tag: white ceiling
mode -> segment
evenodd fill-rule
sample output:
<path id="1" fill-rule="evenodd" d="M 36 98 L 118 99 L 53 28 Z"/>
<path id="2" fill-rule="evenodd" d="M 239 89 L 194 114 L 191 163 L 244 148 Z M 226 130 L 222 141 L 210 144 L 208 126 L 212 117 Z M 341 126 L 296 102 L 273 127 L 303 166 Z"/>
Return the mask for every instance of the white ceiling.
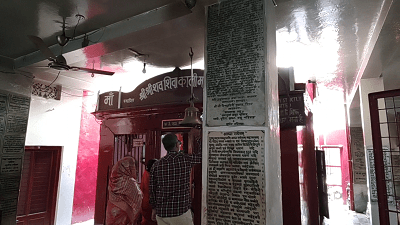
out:
<path id="1" fill-rule="evenodd" d="M 83 0 L 34 0 L 30 1 L 3 1 L 0 8 L 0 28 L 3 32 L 0 36 L 0 66 L 4 71 L 12 67 L 33 73 L 37 79 L 53 81 L 59 72 L 52 69 L 35 68 L 38 66 L 45 66 L 48 62 L 27 37 L 33 35 L 42 38 L 47 46 L 56 54 L 62 51 L 56 41 L 56 36 L 61 34 L 61 25 L 64 17 L 67 26 L 66 35 L 73 38 L 62 50 L 69 65 L 113 71 L 117 73 L 111 78 L 98 75 L 92 78 L 90 73 L 70 72 L 62 72 L 55 83 L 82 88 L 92 88 L 93 84 L 108 83 L 112 79 L 123 84 L 139 81 L 129 80 L 133 77 L 143 81 L 163 71 L 156 68 L 168 68 L 181 67 L 190 65 L 189 51 L 192 46 L 194 54 L 194 62 L 202 62 L 204 51 L 205 6 L 219 2 L 218 0 L 198 0 L 194 8 L 189 10 L 181 0 Z M 277 66 L 294 66 L 296 82 L 316 81 L 322 93 L 324 88 L 328 90 L 343 90 L 348 99 L 352 99 L 360 77 L 376 77 L 383 73 L 388 89 L 397 88 L 399 84 L 396 74 L 399 69 L 400 18 L 398 14 L 400 7 L 399 1 L 377 0 L 372 1 L 360 0 L 276 0 L 277 42 Z M 85 34 L 88 38 L 90 46 L 82 48 Z M 147 64 L 147 74 L 141 73 L 144 60 Z M 146 55 L 137 57 L 129 48 Z M 86 18 L 78 21 L 77 14 L 82 15 Z"/>

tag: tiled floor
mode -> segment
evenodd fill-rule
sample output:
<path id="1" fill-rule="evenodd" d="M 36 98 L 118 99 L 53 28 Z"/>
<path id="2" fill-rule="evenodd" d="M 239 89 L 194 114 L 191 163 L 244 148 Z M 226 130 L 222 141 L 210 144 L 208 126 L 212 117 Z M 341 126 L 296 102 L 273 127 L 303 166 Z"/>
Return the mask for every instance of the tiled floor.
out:
<path id="1" fill-rule="evenodd" d="M 93 225 L 94 223 L 94 219 L 89 220 L 84 222 L 78 223 L 73 224 L 75 225 Z"/>
<path id="2" fill-rule="evenodd" d="M 348 210 L 348 206 L 346 205 L 341 204 L 341 200 L 337 201 L 334 201 L 329 203 L 329 207 L 330 219 L 325 218 L 324 223 L 324 225 L 369 225 L 370 223 L 369 217 L 365 214 L 360 213 L 356 213 L 355 211 Z"/>
<path id="3" fill-rule="evenodd" d="M 370 225 L 369 219 L 367 215 L 348 210 L 348 206 L 344 205 L 341 204 L 341 199 L 340 201 L 336 201 L 330 202 L 329 207 L 330 219 L 325 219 L 323 225 Z M 95 224 L 93 219 L 88 221 L 80 223 L 74 224 L 77 225 L 91 225 Z"/>

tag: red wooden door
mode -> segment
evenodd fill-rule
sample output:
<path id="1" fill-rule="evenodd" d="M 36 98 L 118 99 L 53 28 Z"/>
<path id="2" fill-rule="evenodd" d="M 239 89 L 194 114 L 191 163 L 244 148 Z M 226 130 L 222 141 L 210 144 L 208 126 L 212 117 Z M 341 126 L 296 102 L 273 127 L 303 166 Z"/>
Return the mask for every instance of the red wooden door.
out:
<path id="1" fill-rule="evenodd" d="M 56 201 L 58 182 L 60 161 L 61 147 L 26 147 L 25 152 L 20 187 L 17 215 L 17 225 L 23 225 L 27 224 L 32 225 L 41 225 L 54 224 Z"/>

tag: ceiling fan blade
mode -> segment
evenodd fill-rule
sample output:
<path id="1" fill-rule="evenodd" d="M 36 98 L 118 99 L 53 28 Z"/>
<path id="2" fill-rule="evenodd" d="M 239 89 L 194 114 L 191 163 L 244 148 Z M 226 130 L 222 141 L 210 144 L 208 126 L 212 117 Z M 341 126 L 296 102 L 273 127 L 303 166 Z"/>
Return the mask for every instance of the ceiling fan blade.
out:
<path id="1" fill-rule="evenodd" d="M 99 74 L 106 75 L 110 75 L 110 76 L 114 74 L 115 72 L 106 71 L 93 69 L 88 68 L 74 67 L 70 67 L 70 70 L 75 71 L 82 71 L 86 72 Z"/>
<path id="2" fill-rule="evenodd" d="M 35 45 L 49 60 L 54 61 L 56 60 L 56 57 L 46 45 L 41 38 L 40 38 L 36 36 L 28 35 L 28 37 Z"/>

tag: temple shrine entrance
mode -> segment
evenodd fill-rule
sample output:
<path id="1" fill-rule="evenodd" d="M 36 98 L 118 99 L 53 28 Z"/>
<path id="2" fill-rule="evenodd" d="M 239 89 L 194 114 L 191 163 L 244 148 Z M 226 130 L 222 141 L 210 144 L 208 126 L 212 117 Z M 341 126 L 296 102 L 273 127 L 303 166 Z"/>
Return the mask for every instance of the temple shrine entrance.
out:
<path id="1" fill-rule="evenodd" d="M 183 127 L 178 124 L 183 120 L 185 109 L 190 106 L 187 100 L 191 97 L 191 86 L 196 97 L 194 104 L 202 113 L 203 79 L 203 70 L 194 70 L 194 76 L 192 80 L 190 70 L 182 70 L 178 68 L 171 72 L 159 75 L 144 82 L 129 94 L 116 91 L 107 92 L 99 95 L 97 110 L 93 113 L 101 123 L 98 172 L 96 192 L 95 224 L 104 224 L 107 201 L 107 189 L 109 172 L 114 164 L 120 159 L 128 155 L 134 157 L 138 163 L 138 168 L 139 173 L 138 182 L 141 183 L 141 177 L 144 171 L 145 165 L 151 159 L 158 159 L 165 155 L 161 141 L 163 135 L 169 132 L 176 133 L 183 144 L 182 150 L 190 154 L 201 150 L 201 127 Z M 201 164 L 192 169 L 191 180 L 192 209 L 194 213 L 194 224 L 200 224 L 201 210 Z"/>

